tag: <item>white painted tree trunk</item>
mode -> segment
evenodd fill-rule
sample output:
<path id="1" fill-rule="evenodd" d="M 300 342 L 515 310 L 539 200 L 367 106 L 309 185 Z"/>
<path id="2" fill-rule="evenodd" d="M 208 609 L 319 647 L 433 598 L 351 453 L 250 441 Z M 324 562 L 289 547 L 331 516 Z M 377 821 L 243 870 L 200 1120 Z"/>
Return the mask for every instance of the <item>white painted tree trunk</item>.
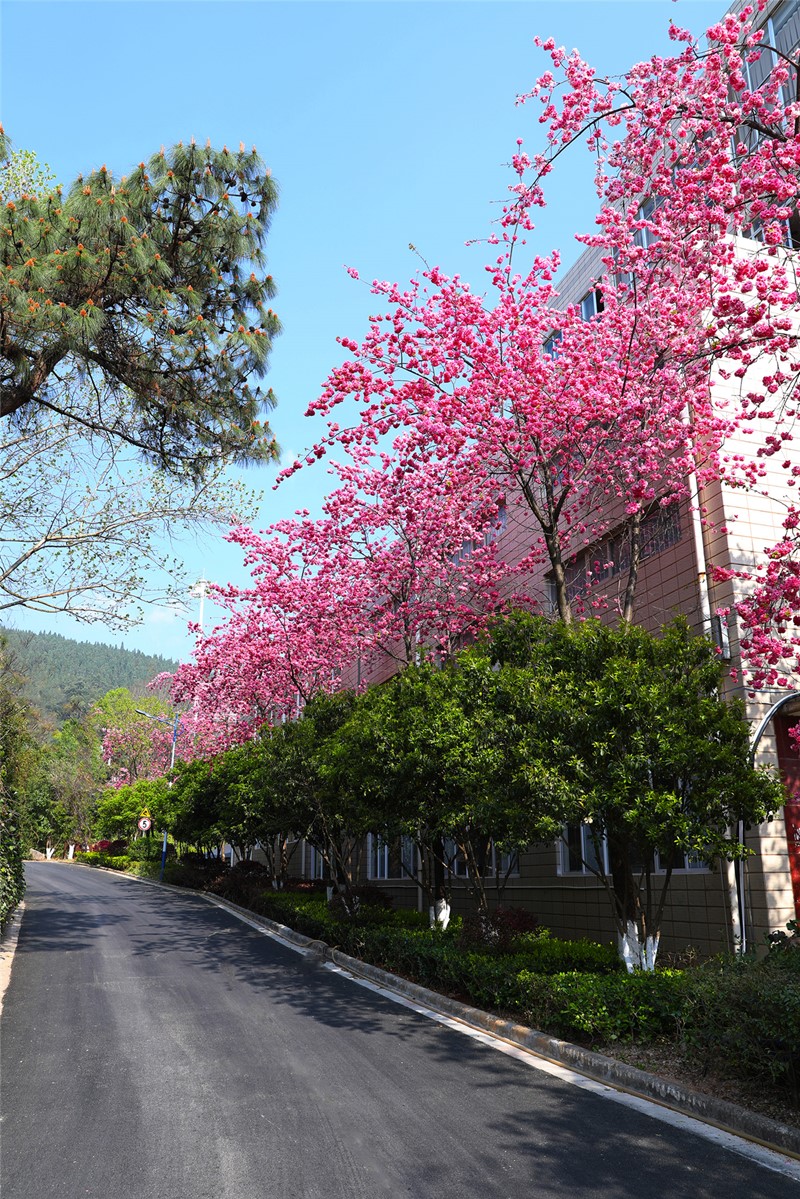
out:
<path id="1" fill-rule="evenodd" d="M 635 921 L 628 921 L 625 934 L 618 932 L 618 950 L 628 972 L 633 974 L 633 970 L 654 971 L 660 938 L 660 932 L 646 936 L 643 941 L 640 936 L 640 931 Z"/>
<path id="2" fill-rule="evenodd" d="M 73 857 L 75 849 L 75 843 L 70 843 L 68 847 L 68 853 L 67 857 L 69 861 L 73 860 Z"/>
<path id="3" fill-rule="evenodd" d="M 429 908 L 429 920 L 431 929 L 439 925 L 443 930 L 448 927 L 451 911 L 449 903 L 444 899 L 438 899 L 434 905 Z"/>
<path id="4" fill-rule="evenodd" d="M 47 860 L 51 860 L 54 853 L 54 847 L 47 846 L 45 851 Z"/>

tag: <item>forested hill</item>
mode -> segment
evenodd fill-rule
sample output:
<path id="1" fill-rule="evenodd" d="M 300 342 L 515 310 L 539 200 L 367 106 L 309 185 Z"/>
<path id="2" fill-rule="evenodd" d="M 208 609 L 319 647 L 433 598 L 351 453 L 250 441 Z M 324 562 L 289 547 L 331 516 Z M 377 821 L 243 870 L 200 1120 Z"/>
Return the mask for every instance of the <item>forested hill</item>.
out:
<path id="1" fill-rule="evenodd" d="M 79 718 L 109 690 L 120 687 L 140 692 L 152 678 L 163 671 L 175 671 L 177 663 L 157 655 L 151 655 L 98 642 L 85 642 L 50 633 L 32 633 L 20 630 L 0 629 L 0 634 L 6 641 L 14 667 L 25 679 L 25 696 L 39 711 L 44 720 L 58 724 L 69 718 Z"/>

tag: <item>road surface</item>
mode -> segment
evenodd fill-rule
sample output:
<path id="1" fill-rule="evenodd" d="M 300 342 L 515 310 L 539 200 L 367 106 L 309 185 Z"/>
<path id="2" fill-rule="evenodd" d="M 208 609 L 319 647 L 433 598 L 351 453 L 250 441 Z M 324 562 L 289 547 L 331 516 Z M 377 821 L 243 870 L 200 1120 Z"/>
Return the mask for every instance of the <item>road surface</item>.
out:
<path id="1" fill-rule="evenodd" d="M 793 1177 L 653 1117 L 569 1084 L 404 1007 L 276 941 L 198 896 L 176 894 L 122 876 L 59 863 L 29 864 L 26 908 L 2 1013 L 2 1194 L 4 1199 L 351 1199 L 388 1196 L 418 1199 L 667 1199 L 798 1199 L 800 1170 Z"/>

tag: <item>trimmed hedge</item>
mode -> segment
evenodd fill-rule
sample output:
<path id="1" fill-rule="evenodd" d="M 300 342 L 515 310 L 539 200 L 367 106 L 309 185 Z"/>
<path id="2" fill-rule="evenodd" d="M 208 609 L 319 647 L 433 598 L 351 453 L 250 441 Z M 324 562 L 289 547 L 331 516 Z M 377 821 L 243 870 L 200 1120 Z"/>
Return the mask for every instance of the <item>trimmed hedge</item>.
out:
<path id="1" fill-rule="evenodd" d="M 113 855 L 108 853 L 95 851 L 76 852 L 75 860 L 86 865 L 102 867 L 124 871 L 130 866 L 130 859 L 125 855 Z"/>
<path id="2" fill-rule="evenodd" d="M 707 1064 L 723 1063 L 731 1073 L 768 1079 L 790 1092 L 795 1103 L 800 1103 L 800 953 L 794 952 L 786 961 L 771 953 L 766 959 L 756 962 L 714 964 L 692 971 L 682 1015 L 684 1040 Z"/>
<path id="3" fill-rule="evenodd" d="M 0 803 L 0 931 L 21 900 L 25 892 L 24 858 L 18 818 L 4 797 Z"/>

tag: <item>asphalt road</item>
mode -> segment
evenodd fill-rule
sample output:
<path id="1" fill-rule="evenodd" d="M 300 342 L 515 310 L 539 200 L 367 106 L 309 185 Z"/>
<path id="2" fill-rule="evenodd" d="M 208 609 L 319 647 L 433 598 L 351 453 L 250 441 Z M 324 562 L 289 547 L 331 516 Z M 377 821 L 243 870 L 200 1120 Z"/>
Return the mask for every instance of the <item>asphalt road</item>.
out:
<path id="1" fill-rule="evenodd" d="M 578 1089 L 373 993 L 265 936 L 199 897 L 178 895 L 121 877 L 55 862 L 29 865 L 26 909 L 2 1014 L 2 1199 L 347 1199 L 382 1196 L 422 1199 L 642 1199 L 783 1199 L 800 1194 L 799 1182 L 616 1102 Z"/>

